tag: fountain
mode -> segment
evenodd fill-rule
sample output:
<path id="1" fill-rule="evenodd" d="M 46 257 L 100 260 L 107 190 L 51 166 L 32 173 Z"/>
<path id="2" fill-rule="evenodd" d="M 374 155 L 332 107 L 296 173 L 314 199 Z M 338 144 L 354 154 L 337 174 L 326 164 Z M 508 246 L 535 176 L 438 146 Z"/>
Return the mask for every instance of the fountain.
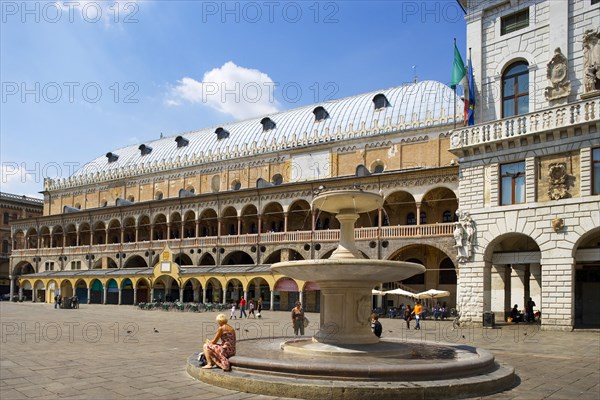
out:
<path id="1" fill-rule="evenodd" d="M 234 367 L 232 374 L 200 369 L 193 354 L 188 360 L 188 373 L 207 383 L 245 392 L 312 399 L 334 398 L 339 399 L 387 398 L 396 399 L 402 396 L 424 398 L 458 398 L 476 396 L 496 392 L 514 384 L 514 371 L 511 367 L 497 363 L 491 353 L 470 346 L 445 343 L 404 340 L 389 338 L 379 339 L 371 332 L 369 318 L 371 314 L 372 288 L 381 282 L 400 281 L 425 271 L 425 267 L 419 264 L 405 262 L 365 259 L 355 245 L 354 225 L 360 214 L 381 208 L 384 200 L 380 195 L 353 189 L 327 191 L 318 194 L 313 200 L 312 207 L 335 214 L 340 224 L 340 237 L 338 246 L 329 259 L 280 262 L 270 266 L 273 272 L 300 280 L 316 282 L 321 289 L 321 308 L 319 329 L 312 338 L 263 338 L 238 341 L 237 353 L 230 361 Z"/>

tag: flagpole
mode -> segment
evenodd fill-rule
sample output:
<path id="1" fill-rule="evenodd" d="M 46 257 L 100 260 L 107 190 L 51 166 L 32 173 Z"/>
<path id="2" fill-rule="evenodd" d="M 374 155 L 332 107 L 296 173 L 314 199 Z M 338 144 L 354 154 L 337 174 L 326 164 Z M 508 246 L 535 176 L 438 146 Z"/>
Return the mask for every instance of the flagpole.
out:
<path id="1" fill-rule="evenodd" d="M 454 87 L 454 105 L 453 114 L 454 126 L 454 130 L 456 127 L 456 84 Z M 454 45 L 456 48 L 456 38 L 454 38 Z"/>

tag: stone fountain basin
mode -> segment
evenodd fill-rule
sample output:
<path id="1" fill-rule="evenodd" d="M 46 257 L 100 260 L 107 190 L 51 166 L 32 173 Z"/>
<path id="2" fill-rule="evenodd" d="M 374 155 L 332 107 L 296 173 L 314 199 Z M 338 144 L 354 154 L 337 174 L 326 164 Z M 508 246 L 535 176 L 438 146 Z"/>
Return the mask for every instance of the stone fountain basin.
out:
<path id="1" fill-rule="evenodd" d="M 306 281 L 323 282 L 333 281 L 338 282 L 360 282 L 373 285 L 382 282 L 398 281 L 406 279 L 417 274 L 424 273 L 426 269 L 423 265 L 409 262 L 363 259 L 322 259 L 320 260 L 306 260 L 283 262 L 276 263 L 271 266 L 272 271 Z"/>
<path id="2" fill-rule="evenodd" d="M 362 213 L 371 211 L 380 208 L 383 203 L 383 199 L 381 195 L 375 193 L 352 190 L 336 190 L 323 193 L 313 199 L 312 205 L 320 210 L 336 214 L 343 210 L 348 210 L 357 213 Z"/>

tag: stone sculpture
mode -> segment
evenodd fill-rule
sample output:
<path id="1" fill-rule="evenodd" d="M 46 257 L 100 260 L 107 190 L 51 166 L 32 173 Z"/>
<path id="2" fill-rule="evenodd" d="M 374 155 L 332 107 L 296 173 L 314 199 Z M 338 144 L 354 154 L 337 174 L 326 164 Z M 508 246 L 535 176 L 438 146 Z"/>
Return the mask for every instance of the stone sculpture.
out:
<path id="1" fill-rule="evenodd" d="M 556 48 L 552 59 L 547 65 L 547 77 L 552 85 L 545 88 L 545 96 L 547 100 L 553 100 L 565 97 L 569 95 L 571 90 L 571 83 L 567 78 L 568 73 L 567 64 L 567 59 L 562 53 L 560 48 Z"/>
<path id="2" fill-rule="evenodd" d="M 456 214 L 458 218 L 453 234 L 455 242 L 455 248 L 457 248 L 458 253 L 457 258 L 458 262 L 462 263 L 466 262 L 471 258 L 473 243 L 475 232 L 474 220 L 470 217 L 470 213 L 457 209 Z"/>
<path id="3" fill-rule="evenodd" d="M 596 94 L 600 95 L 600 28 L 590 29 L 585 31 L 583 37 L 584 63 L 584 88 L 585 94 Z"/>

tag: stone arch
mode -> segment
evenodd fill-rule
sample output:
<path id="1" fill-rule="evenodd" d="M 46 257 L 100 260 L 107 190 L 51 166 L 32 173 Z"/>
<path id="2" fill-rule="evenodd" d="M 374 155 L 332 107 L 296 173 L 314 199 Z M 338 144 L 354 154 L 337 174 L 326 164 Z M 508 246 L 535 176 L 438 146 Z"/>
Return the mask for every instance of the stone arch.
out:
<path id="1" fill-rule="evenodd" d="M 282 232 L 284 228 L 284 213 L 283 208 L 281 204 L 277 202 L 270 202 L 264 206 L 261 213 L 262 225 L 262 233 L 273 232 Z"/>
<path id="2" fill-rule="evenodd" d="M 128 243 L 135 242 L 136 240 L 136 222 L 134 217 L 130 216 L 126 217 L 123 221 L 123 239 L 124 243 Z"/>
<path id="3" fill-rule="evenodd" d="M 73 286 L 70 280 L 66 279 L 63 279 L 60 284 L 61 292 L 61 296 L 62 298 L 71 297 L 74 295 L 74 291 Z"/>
<path id="4" fill-rule="evenodd" d="M 39 237 L 41 242 L 40 245 L 41 248 L 49 248 L 50 246 L 50 241 L 51 235 L 50 228 L 47 226 L 42 226 L 39 231 Z"/>
<path id="5" fill-rule="evenodd" d="M 218 230 L 218 219 L 217 212 L 211 208 L 207 208 L 200 213 L 199 232 L 199 237 L 217 236 Z"/>
<path id="6" fill-rule="evenodd" d="M 52 236 L 51 245 L 53 248 L 58 247 L 63 247 L 63 241 L 64 231 L 62 226 L 61 225 L 57 225 L 52 228 Z"/>
<path id="7" fill-rule="evenodd" d="M 150 301 L 150 288 L 151 286 L 149 281 L 145 278 L 138 278 L 135 283 L 136 293 L 136 303 L 146 303 Z"/>
<path id="8" fill-rule="evenodd" d="M 262 296 L 263 308 L 270 308 L 271 288 L 268 281 L 262 277 L 255 277 L 249 281 L 247 286 L 248 298 L 258 301 Z"/>
<path id="9" fill-rule="evenodd" d="M 91 244 L 90 239 L 91 241 L 91 236 L 92 232 L 90 224 L 86 222 L 85 222 L 78 225 L 78 233 L 77 231 L 79 247 L 80 246 L 87 246 Z"/>
<path id="10" fill-rule="evenodd" d="M 251 265 L 255 263 L 254 259 L 249 254 L 245 252 L 240 250 L 236 250 L 226 254 L 221 263 L 221 265 Z"/>
<path id="11" fill-rule="evenodd" d="M 181 214 L 177 211 L 170 213 L 169 222 L 170 226 L 169 231 L 169 239 L 180 239 L 181 237 L 182 223 L 182 219 Z"/>
<path id="12" fill-rule="evenodd" d="M 299 286 L 297 282 L 293 279 L 288 277 L 282 277 L 275 282 L 274 289 L 274 303 L 272 308 L 275 310 L 290 310 L 293 308 L 296 301 L 299 301 Z"/>
<path id="13" fill-rule="evenodd" d="M 72 247 L 78 245 L 78 241 L 77 228 L 75 224 L 71 223 L 66 225 L 65 232 L 65 242 L 66 246 Z"/>
<path id="14" fill-rule="evenodd" d="M 403 225 L 416 225 L 416 201 L 413 195 L 406 191 L 394 191 L 386 196 L 383 206 L 383 218 L 382 225 L 386 226 L 385 221 L 387 217 L 387 223 L 392 226 Z"/>
<path id="15" fill-rule="evenodd" d="M 88 287 L 86 281 L 82 278 L 78 279 L 77 279 L 74 285 L 74 289 L 75 293 L 78 298 L 80 303 L 87 304 L 88 302 Z"/>
<path id="16" fill-rule="evenodd" d="M 275 250 L 270 253 L 265 255 L 263 263 L 266 264 L 272 264 L 277 262 L 286 261 L 304 260 L 304 257 L 297 251 L 293 249 L 287 248 L 279 249 Z"/>
<path id="17" fill-rule="evenodd" d="M 153 223 L 153 236 L 154 234 L 153 240 L 167 240 L 167 218 L 163 213 L 159 213 L 154 216 Z"/>
<path id="18" fill-rule="evenodd" d="M 124 278 L 120 284 L 121 296 L 121 300 L 120 304 L 133 305 L 134 303 L 134 286 L 132 280 L 129 278 Z"/>
<path id="19" fill-rule="evenodd" d="M 258 210 L 254 204 L 249 204 L 242 208 L 241 215 L 241 234 L 254 234 L 258 233 Z"/>
<path id="20" fill-rule="evenodd" d="M 237 210 L 233 206 L 229 206 L 224 208 L 221 212 L 221 217 L 222 235 L 238 235 L 238 221 Z"/>
<path id="21" fill-rule="evenodd" d="M 183 302 L 202 302 L 202 284 L 197 278 L 191 277 L 183 282 Z"/>
<path id="22" fill-rule="evenodd" d="M 244 293 L 244 285 L 239 279 L 235 278 L 229 278 L 226 284 L 226 296 L 225 303 L 230 304 L 228 303 L 233 303 L 238 304 Z"/>
<path id="23" fill-rule="evenodd" d="M 92 237 L 92 244 L 97 245 L 101 245 L 106 244 L 106 226 L 104 222 L 102 221 L 98 221 L 94 223 L 92 228 L 93 232 Z"/>
<path id="24" fill-rule="evenodd" d="M 123 268 L 148 268 L 148 265 L 146 261 L 142 256 L 138 255 L 133 255 L 129 257 L 128 257 L 125 262 L 123 266 Z"/>
<path id="25" fill-rule="evenodd" d="M 33 298 L 32 296 L 33 301 L 40 302 L 45 302 L 46 296 L 46 287 L 43 281 L 39 279 L 37 280 L 36 280 L 33 286 Z"/>
<path id="26" fill-rule="evenodd" d="M 99 279 L 93 279 L 90 283 L 90 295 L 89 304 L 104 304 L 104 286 Z"/>
<path id="27" fill-rule="evenodd" d="M 212 303 L 223 303 L 222 288 L 222 284 L 217 278 L 212 277 L 208 279 L 206 284 L 207 302 Z"/>
<path id="28" fill-rule="evenodd" d="M 427 224 L 450 222 L 452 221 L 444 221 L 444 212 L 449 212 L 452 217 L 452 220 L 458 208 L 458 199 L 455 192 L 447 187 L 439 186 L 430 190 L 422 197 L 421 202 L 420 211 L 426 213 L 427 219 Z"/>
<path id="29" fill-rule="evenodd" d="M 154 281 L 153 286 L 154 298 L 160 301 L 165 301 L 170 302 L 179 300 L 179 282 L 170 275 L 159 275 Z"/>
<path id="30" fill-rule="evenodd" d="M 173 262 L 174 262 L 181 266 L 187 266 L 194 265 L 192 260 L 190 256 L 182 252 L 183 253 L 177 253 L 174 258 Z"/>
<path id="31" fill-rule="evenodd" d="M 151 229 L 152 225 L 151 223 L 150 216 L 144 214 L 139 217 L 137 221 L 138 233 L 138 242 L 148 241 L 152 240 L 151 239 Z"/>
<path id="32" fill-rule="evenodd" d="M 121 221 L 117 219 L 111 219 L 109 222 L 107 230 L 108 242 L 108 244 L 116 244 L 121 242 Z"/>
<path id="33" fill-rule="evenodd" d="M 216 265 L 216 262 L 213 256 L 209 253 L 205 253 L 199 258 L 198 265 Z"/>
<path id="34" fill-rule="evenodd" d="M 300 199 L 295 201 L 289 206 L 288 211 L 288 221 L 287 225 L 288 231 L 308 231 L 312 230 L 311 207 L 307 200 Z"/>
<path id="35" fill-rule="evenodd" d="M 106 304 L 118 304 L 119 296 L 119 285 L 115 278 L 111 278 L 106 281 Z"/>
<path id="36" fill-rule="evenodd" d="M 184 227 L 183 232 L 184 233 L 183 238 L 189 238 L 196 237 L 196 215 L 193 210 L 189 210 L 184 213 L 183 223 Z"/>

